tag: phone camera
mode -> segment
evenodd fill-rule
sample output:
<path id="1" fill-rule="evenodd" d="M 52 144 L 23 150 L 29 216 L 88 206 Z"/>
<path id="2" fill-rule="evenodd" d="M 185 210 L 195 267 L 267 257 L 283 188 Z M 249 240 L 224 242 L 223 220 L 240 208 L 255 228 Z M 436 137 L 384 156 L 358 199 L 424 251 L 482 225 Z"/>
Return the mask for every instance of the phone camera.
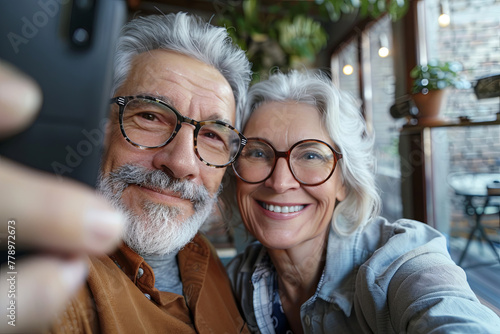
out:
<path id="1" fill-rule="evenodd" d="M 96 12 L 96 0 L 74 0 L 72 8 L 70 24 L 70 41 L 73 47 L 79 51 L 83 51 L 90 48 L 92 40 L 93 28 Z"/>
<path id="2" fill-rule="evenodd" d="M 72 37 L 73 41 L 76 45 L 86 45 L 88 42 L 90 37 L 87 31 L 88 30 L 86 30 L 82 28 L 79 28 L 75 30 Z"/>

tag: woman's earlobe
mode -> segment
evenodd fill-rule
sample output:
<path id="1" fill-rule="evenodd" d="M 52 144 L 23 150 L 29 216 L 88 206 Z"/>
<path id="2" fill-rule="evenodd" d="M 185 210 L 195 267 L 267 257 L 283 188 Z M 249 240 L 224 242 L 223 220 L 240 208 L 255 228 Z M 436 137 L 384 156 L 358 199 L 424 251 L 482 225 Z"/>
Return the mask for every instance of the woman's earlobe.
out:
<path id="1" fill-rule="evenodd" d="M 344 200 L 347 195 L 347 192 L 346 187 L 343 183 L 340 188 L 337 190 L 336 197 L 337 201 L 340 202 Z"/>

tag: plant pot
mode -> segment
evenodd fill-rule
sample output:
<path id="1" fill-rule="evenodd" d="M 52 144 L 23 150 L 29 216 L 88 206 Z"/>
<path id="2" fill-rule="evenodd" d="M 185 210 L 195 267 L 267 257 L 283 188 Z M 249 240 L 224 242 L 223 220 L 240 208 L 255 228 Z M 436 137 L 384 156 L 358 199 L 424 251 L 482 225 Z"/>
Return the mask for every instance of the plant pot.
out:
<path id="1" fill-rule="evenodd" d="M 413 95 L 412 98 L 415 104 L 419 111 L 416 117 L 420 122 L 430 121 L 439 119 L 439 114 L 444 104 L 447 90 L 431 90 L 426 94 L 418 93 Z"/>

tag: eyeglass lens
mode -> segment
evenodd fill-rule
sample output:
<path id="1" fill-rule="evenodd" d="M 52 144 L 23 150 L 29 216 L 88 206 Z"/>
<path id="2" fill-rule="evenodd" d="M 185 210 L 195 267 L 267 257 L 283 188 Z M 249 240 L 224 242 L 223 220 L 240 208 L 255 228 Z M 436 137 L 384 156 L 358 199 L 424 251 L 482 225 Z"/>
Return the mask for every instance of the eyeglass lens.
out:
<path id="1" fill-rule="evenodd" d="M 301 183 L 307 185 L 312 185 L 321 183 L 328 179 L 335 167 L 337 158 L 331 148 L 323 143 L 315 141 L 304 141 L 293 147 L 290 153 L 289 162 L 289 166 L 295 178 Z M 268 144 L 261 141 L 249 140 L 234 165 L 235 172 L 245 181 L 255 183 L 261 182 L 268 178 L 273 171 L 276 158 L 274 149 Z"/>
<path id="2" fill-rule="evenodd" d="M 124 109 L 122 119 L 122 125 L 127 138 L 135 144 L 141 146 L 151 148 L 164 146 L 174 134 L 178 121 L 177 115 L 172 109 L 165 105 L 148 99 L 136 98 L 128 102 Z M 224 165 L 230 162 L 237 155 L 241 141 L 237 132 L 225 125 L 216 123 L 212 121 L 207 121 L 201 126 L 195 136 L 196 145 L 195 149 L 201 159 L 210 164 L 215 165 Z"/>

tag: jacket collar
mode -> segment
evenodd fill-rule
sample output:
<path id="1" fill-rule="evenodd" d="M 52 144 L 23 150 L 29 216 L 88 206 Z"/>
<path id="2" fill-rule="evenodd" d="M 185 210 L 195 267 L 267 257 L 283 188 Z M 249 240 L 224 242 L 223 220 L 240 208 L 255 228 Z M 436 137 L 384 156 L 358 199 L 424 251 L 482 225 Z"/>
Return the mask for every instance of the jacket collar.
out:
<path id="1" fill-rule="evenodd" d="M 340 236 L 332 229 L 330 229 L 327 248 L 327 261 L 317 289 L 317 296 L 327 302 L 334 304 L 344 312 L 346 316 L 350 316 L 352 310 L 355 284 L 355 280 L 360 262 L 360 257 L 356 246 L 360 233 L 361 229 L 356 230 L 354 233 L 348 236 Z"/>

